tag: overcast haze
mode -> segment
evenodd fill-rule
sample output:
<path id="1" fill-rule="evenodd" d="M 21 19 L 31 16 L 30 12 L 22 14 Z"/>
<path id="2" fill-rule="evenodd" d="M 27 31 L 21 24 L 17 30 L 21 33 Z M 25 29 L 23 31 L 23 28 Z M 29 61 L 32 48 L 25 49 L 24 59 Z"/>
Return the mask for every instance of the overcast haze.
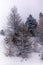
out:
<path id="1" fill-rule="evenodd" d="M 17 7 L 18 11 L 20 14 L 24 22 L 25 21 L 26 21 L 27 16 L 31 13 L 33 16 L 34 17 L 37 19 L 38 19 L 39 12 L 43 12 L 43 0 L 0 0 L 0 26 L 1 24 L 3 28 L 3 23 L 5 26 L 6 20 L 6 16 L 8 16 L 8 14 L 11 8 L 15 5 Z"/>

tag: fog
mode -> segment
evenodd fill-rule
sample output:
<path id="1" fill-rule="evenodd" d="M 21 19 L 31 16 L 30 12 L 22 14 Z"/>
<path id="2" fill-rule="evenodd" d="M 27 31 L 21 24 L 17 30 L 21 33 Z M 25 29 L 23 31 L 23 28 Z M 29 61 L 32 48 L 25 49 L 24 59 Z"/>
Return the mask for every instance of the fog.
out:
<path id="1" fill-rule="evenodd" d="M 15 5 L 17 8 L 20 15 L 24 22 L 25 22 L 27 17 L 28 17 L 29 14 L 32 14 L 34 18 L 35 17 L 37 20 L 39 17 L 39 12 L 43 12 L 43 0 L 0 0 L 0 28 L 2 26 L 3 28 L 3 24 L 6 25 L 6 20 L 11 8 Z"/>

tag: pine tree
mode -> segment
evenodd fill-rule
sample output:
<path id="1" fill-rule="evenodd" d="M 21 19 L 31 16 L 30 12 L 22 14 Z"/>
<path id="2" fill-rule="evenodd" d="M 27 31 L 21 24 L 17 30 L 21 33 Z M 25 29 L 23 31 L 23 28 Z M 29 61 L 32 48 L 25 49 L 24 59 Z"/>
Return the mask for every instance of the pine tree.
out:
<path id="1" fill-rule="evenodd" d="M 31 14 L 30 14 L 28 18 L 27 19 L 26 23 L 25 23 L 28 28 L 28 29 L 32 35 L 33 36 L 35 36 L 34 30 L 36 29 L 37 25 L 36 19 L 33 18 Z"/>
<path id="2" fill-rule="evenodd" d="M 8 31 L 5 39 L 6 43 L 6 47 L 8 48 L 5 48 L 9 51 L 7 51 L 7 55 L 12 55 L 10 56 L 15 55 L 15 52 L 17 56 L 22 56 L 20 57 L 24 58 L 28 56 L 28 53 L 30 53 L 32 49 L 31 44 L 31 42 L 29 40 L 30 37 L 29 37 L 27 33 L 28 33 L 27 30 L 28 32 L 27 28 L 26 28 L 24 23 L 20 23 L 22 22 L 22 20 L 17 12 L 17 9 L 14 7 L 11 11 L 11 13 L 9 17 L 8 18 Z M 16 48 L 16 52 L 15 50 Z"/>

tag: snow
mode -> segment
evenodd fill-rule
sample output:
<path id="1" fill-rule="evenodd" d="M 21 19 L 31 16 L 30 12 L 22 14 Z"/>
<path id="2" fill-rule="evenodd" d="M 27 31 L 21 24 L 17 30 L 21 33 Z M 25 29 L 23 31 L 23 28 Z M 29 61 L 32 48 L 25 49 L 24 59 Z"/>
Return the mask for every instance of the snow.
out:
<path id="1" fill-rule="evenodd" d="M 40 59 L 39 54 L 40 53 L 32 53 L 31 57 L 28 59 L 23 60 L 22 58 L 16 57 L 6 57 L 4 53 L 5 52 L 4 49 L 5 51 L 4 46 L 4 36 L 1 36 L 0 34 L 0 65 L 43 65 L 43 61 Z"/>
<path id="2" fill-rule="evenodd" d="M 14 6 L 14 3 L 17 6 L 18 10 L 21 15 L 22 18 L 23 18 L 24 21 L 27 18 L 27 15 L 29 13 L 29 14 L 32 13 L 33 15 L 36 16 L 37 13 L 37 17 L 36 18 L 38 17 L 38 13 L 39 13 L 39 11 L 42 11 L 43 12 L 43 6 L 41 4 L 43 4 L 42 0 L 40 0 L 41 2 L 39 2 L 39 0 L 36 1 L 34 0 L 34 6 L 33 3 L 31 2 L 31 0 L 26 0 L 26 2 L 25 2 L 25 0 L 24 1 L 22 0 L 21 1 L 19 0 L 18 2 L 17 0 L 0 0 L 0 29 L 5 28 L 4 26 L 6 25 L 6 18 L 9 13 L 9 11 L 11 9 L 11 7 L 13 7 Z M 0 35 L 0 65 L 43 65 L 43 61 L 40 59 L 40 57 L 39 57 L 39 53 L 32 53 L 32 56 L 29 59 L 26 59 L 24 60 L 22 58 L 20 58 L 19 57 L 17 58 L 17 57 L 7 57 L 5 56 L 5 48 L 4 48 L 4 36 Z M 30 1 L 30 2 L 27 3 L 27 1 Z M 24 4 L 21 6 L 21 4 Z M 28 4 L 28 3 L 30 3 L 30 4 Z M 27 5 L 25 6 L 25 4 Z M 30 5 L 30 6 L 28 6 L 28 5 Z M 35 5 L 36 7 L 34 7 Z M 32 3 L 32 6 L 31 3 Z M 33 11 L 34 8 L 34 11 Z M 40 4 L 38 5 L 38 4 Z M 33 8 L 31 9 L 31 8 Z M 29 10 L 31 10 L 29 11 Z M 38 12 L 36 13 L 36 12 Z M 32 0 L 33 1 L 33 0 Z M 24 2 L 24 3 L 23 3 Z M 42 2 L 42 3 L 41 2 Z M 26 3 L 27 3 L 27 4 Z M 37 6 L 36 5 L 37 5 Z M 39 5 L 40 5 L 40 6 Z M 28 7 L 27 6 L 28 6 Z M 31 6 L 31 7 L 30 6 Z M 29 7 L 30 7 L 30 8 Z M 29 9 L 28 9 L 29 8 Z M 36 9 L 37 9 L 37 10 Z"/>

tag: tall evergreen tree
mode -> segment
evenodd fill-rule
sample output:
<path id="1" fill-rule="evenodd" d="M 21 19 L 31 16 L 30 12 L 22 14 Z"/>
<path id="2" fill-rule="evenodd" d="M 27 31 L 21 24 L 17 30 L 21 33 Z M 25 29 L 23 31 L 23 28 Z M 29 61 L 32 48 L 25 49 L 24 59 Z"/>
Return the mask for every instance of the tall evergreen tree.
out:
<path id="1" fill-rule="evenodd" d="M 5 39 L 6 43 L 7 50 L 8 50 L 6 54 L 9 55 L 15 55 L 15 52 L 17 56 L 21 56 L 21 57 L 25 58 L 29 55 L 27 54 L 30 53 L 32 49 L 31 42 L 29 40 L 30 37 L 27 35 L 27 29 L 24 24 L 24 23 L 21 24 L 22 21 L 18 13 L 17 14 L 17 9 L 14 7 L 11 11 L 11 13 L 9 17 L 8 18 L 8 31 Z M 17 49 L 15 49 L 15 48 L 16 48 Z M 15 51 L 16 50 L 16 53 Z"/>

